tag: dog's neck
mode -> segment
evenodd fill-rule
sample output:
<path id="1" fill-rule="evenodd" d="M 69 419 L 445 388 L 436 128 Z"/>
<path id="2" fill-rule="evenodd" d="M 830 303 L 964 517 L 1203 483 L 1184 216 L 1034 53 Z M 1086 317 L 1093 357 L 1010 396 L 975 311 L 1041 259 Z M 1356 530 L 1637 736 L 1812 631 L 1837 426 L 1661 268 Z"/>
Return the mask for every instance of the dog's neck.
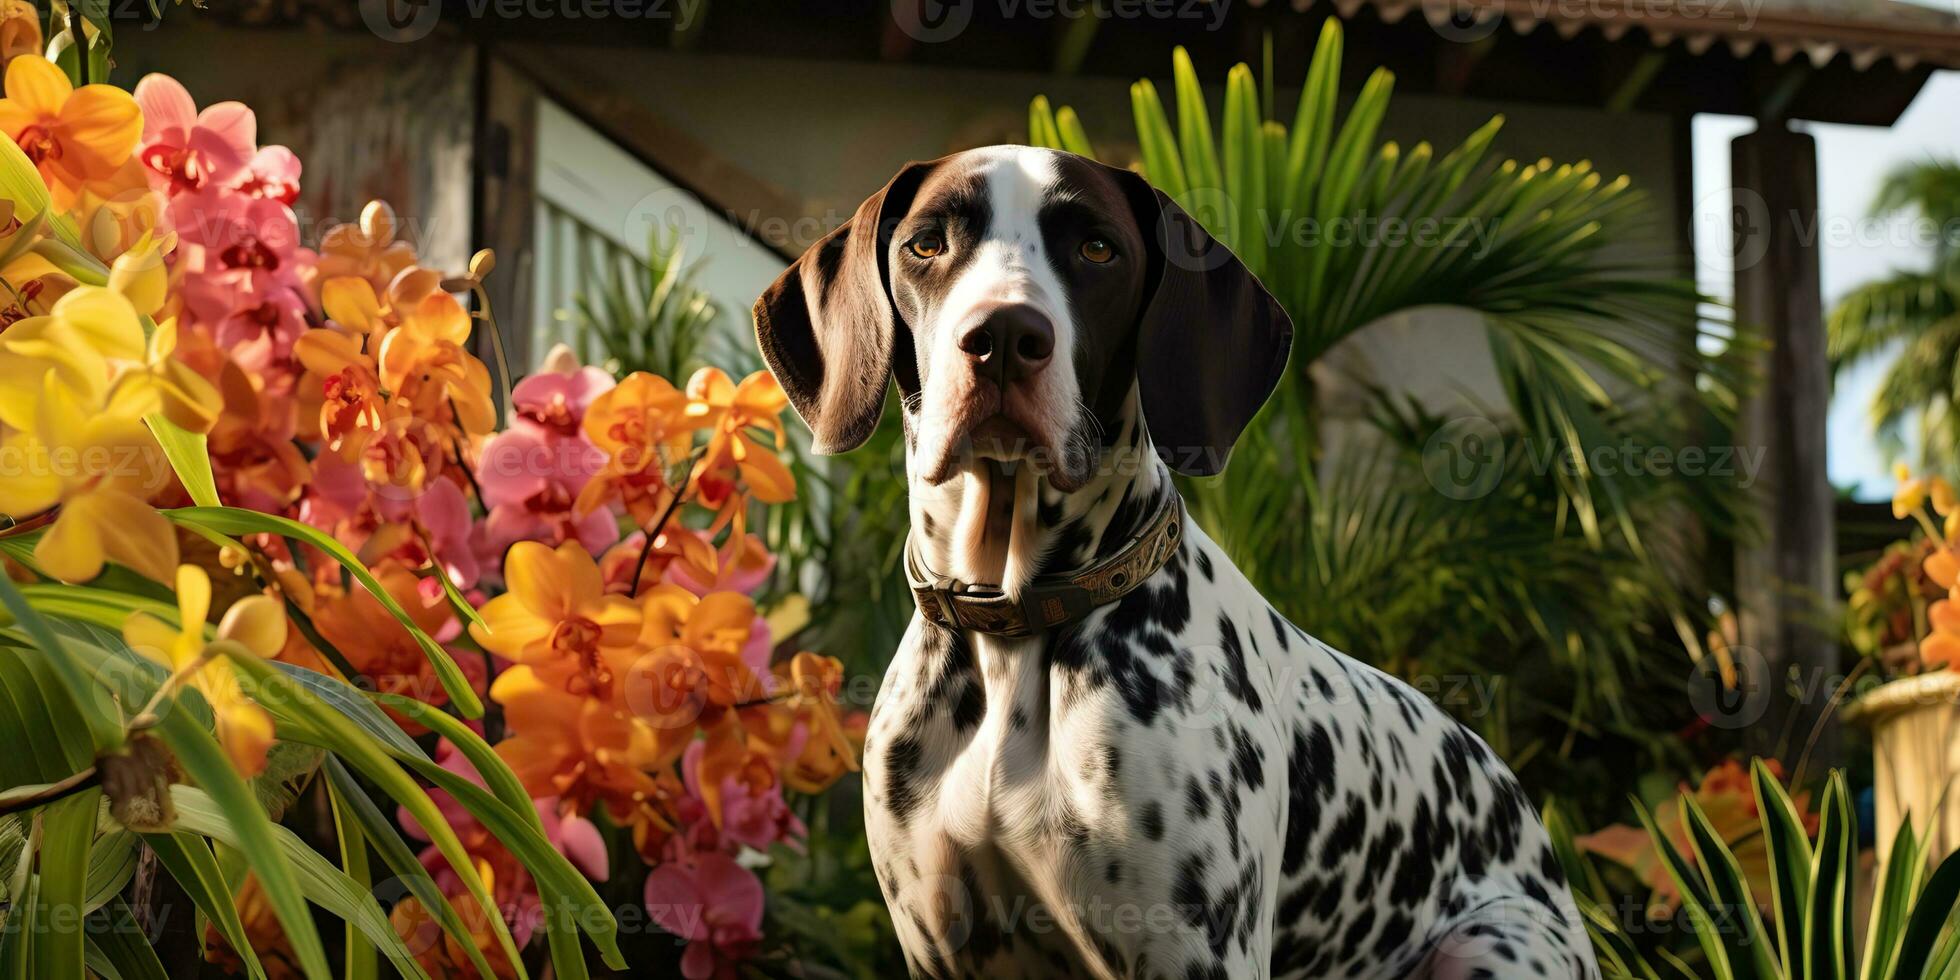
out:
<path id="1" fill-rule="evenodd" d="M 1163 494 L 1176 492 L 1168 473 L 1149 440 L 1133 390 L 1115 424 L 1108 426 L 1096 471 L 1080 489 L 1059 491 L 1025 461 L 1003 462 L 966 455 L 951 478 L 934 487 L 912 477 L 908 504 L 915 548 L 928 569 L 966 584 L 996 585 L 1013 596 L 1039 575 L 1077 571 L 1121 549 L 1155 514 Z"/>

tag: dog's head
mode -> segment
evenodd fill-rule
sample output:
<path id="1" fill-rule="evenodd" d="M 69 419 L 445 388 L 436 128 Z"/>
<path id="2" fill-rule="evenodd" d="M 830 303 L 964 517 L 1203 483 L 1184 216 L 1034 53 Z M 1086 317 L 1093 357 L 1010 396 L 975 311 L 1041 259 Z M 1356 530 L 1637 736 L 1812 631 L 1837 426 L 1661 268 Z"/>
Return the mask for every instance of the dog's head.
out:
<path id="1" fill-rule="evenodd" d="M 1078 489 L 1094 470 L 1133 387 L 1158 451 L 1174 469 L 1198 476 L 1219 472 L 1237 436 L 1275 387 L 1292 339 L 1290 320 L 1258 280 L 1179 207 L 1136 175 L 1074 154 L 1009 145 L 974 150 L 907 167 L 862 204 L 851 219 L 813 246 L 764 293 L 754 308 L 759 347 L 823 454 L 848 451 L 867 440 L 880 415 L 890 378 L 903 393 L 915 476 L 935 485 L 945 480 L 963 457 L 1027 460 L 1059 490 Z"/>

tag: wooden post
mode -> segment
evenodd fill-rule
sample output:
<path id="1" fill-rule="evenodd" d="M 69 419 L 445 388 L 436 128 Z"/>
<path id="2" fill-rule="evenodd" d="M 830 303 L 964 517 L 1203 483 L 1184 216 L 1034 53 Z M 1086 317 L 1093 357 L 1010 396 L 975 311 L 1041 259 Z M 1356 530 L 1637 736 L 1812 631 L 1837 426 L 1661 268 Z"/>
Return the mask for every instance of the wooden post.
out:
<path id="1" fill-rule="evenodd" d="M 1739 444 L 1764 451 L 1760 475 L 1751 489 L 1763 532 L 1756 544 L 1742 546 L 1737 557 L 1737 587 L 1742 607 L 1740 666 L 1760 673 L 1751 707 L 1739 709 L 1733 721 L 1746 725 L 1751 750 L 1793 764 L 1824 717 L 1842 674 L 1832 623 L 1838 595 L 1833 497 L 1826 470 L 1826 416 L 1831 388 L 1820 292 L 1817 164 L 1813 137 L 1791 131 L 1779 120 L 1768 120 L 1732 142 L 1735 246 L 1734 292 L 1737 322 L 1769 343 L 1759 360 L 1759 387 L 1738 421 Z M 1836 722 L 1825 723 L 1811 756 L 1810 772 L 1837 761 Z"/>
<path id="2" fill-rule="evenodd" d="M 479 247 L 494 248 L 498 266 L 485 283 L 512 373 L 519 376 L 530 373 L 544 352 L 530 350 L 533 333 L 531 302 L 535 259 L 533 238 L 536 152 L 535 120 L 539 93 L 529 79 L 514 70 L 493 52 L 484 52 L 479 87 L 478 141 L 475 158 L 475 239 Z M 478 355 L 488 361 L 493 356 L 479 337 Z"/>

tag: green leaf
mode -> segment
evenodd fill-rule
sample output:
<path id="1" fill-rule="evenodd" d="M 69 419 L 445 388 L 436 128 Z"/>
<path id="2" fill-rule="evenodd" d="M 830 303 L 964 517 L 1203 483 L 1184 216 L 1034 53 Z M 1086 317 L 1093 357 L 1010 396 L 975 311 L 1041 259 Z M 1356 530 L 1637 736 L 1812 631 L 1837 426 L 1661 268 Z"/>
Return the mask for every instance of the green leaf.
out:
<path id="1" fill-rule="evenodd" d="M 468 718 L 480 718 L 483 712 L 482 702 L 448 652 L 421 630 L 358 558 L 337 540 L 315 528 L 287 518 L 231 507 L 196 507 L 163 511 L 164 515 L 176 523 L 234 535 L 269 533 L 301 541 L 326 553 L 346 568 L 413 637 L 435 669 L 438 678 L 456 710 Z"/>
<path id="2" fill-rule="evenodd" d="M 114 980 L 169 980 L 153 948 L 129 909 L 120 898 L 114 898 L 91 918 L 86 950 L 89 967 L 109 978 L 109 970 L 114 970 Z"/>
<path id="3" fill-rule="evenodd" d="M 1956 908 L 1960 908 L 1960 851 L 1944 858 L 1930 877 L 1914 903 L 1901 940 L 1892 975 L 1903 980 L 1915 980 L 1928 975 L 1926 968 L 1932 960 L 1932 952 L 1941 934 L 1953 919 Z"/>
<path id="4" fill-rule="evenodd" d="M 278 661 L 267 661 L 271 668 L 282 674 L 287 681 L 304 690 L 330 710 L 339 713 L 394 754 L 429 759 L 426 753 L 391 719 L 362 692 L 344 681 L 304 668 Z M 275 709 L 275 717 L 281 713 Z"/>
<path id="5" fill-rule="evenodd" d="M 252 791 L 210 733 L 195 721 L 190 713 L 167 704 L 159 709 L 157 731 L 176 757 L 181 767 L 230 819 L 234 834 L 234 844 L 248 859 L 267 900 L 281 924 L 306 977 L 322 980 L 330 974 L 323 948 L 289 857 L 280 847 L 275 828 L 260 807 Z M 174 702 L 180 694 L 165 699 Z"/>
<path id="6" fill-rule="evenodd" d="M 140 850 L 136 835 L 118 827 L 96 838 L 90 850 L 86 894 L 84 910 L 91 913 L 109 904 L 132 879 L 140 859 Z"/>
<path id="7" fill-rule="evenodd" d="M 1643 802 L 1633 797 L 1638 816 L 1662 862 L 1665 869 L 1679 891 L 1683 910 L 1716 980 L 1733 980 L 1737 976 L 1734 965 L 1736 959 L 1748 952 L 1739 948 L 1739 938 L 1733 934 L 1725 921 L 1716 918 L 1710 909 L 1713 899 L 1702 879 L 1679 852 Z"/>
<path id="8" fill-rule="evenodd" d="M 89 848 L 94 834 L 100 791 L 92 788 L 39 809 L 42 830 L 41 845 L 36 856 L 38 884 L 31 916 L 37 927 L 28 959 L 35 977 L 80 977 L 83 972 L 84 935 L 82 926 L 86 911 Z"/>
<path id="9" fill-rule="evenodd" d="M 449 740 L 473 764 L 496 799 L 527 827 L 524 856 L 539 886 L 546 914 L 545 922 L 557 975 L 561 977 L 585 976 L 584 960 L 576 937 L 581 928 L 591 936 L 609 965 L 622 970 L 625 964 L 617 945 L 617 926 L 598 893 L 544 837 L 544 826 L 528 793 L 493 748 L 469 727 L 426 704 L 396 695 L 376 694 L 377 699 Z M 532 860 L 550 865 L 548 875 L 533 867 Z M 423 761 L 414 764 L 426 771 L 434 764 Z M 500 836 L 517 853 L 520 847 Z"/>
<path id="10" fill-rule="evenodd" d="M 365 895 L 371 894 L 373 886 L 366 836 L 349 803 L 329 784 L 329 800 L 334 819 L 335 835 L 345 876 Z M 344 940 L 345 958 L 344 974 L 347 980 L 375 980 L 378 976 L 378 950 L 374 942 L 366 936 L 360 926 L 349 919 Z"/>
<path id="11" fill-rule="evenodd" d="M 1806 906 L 1811 880 L 1810 864 L 1812 857 L 1808 833 L 1789 795 L 1760 757 L 1752 760 L 1752 780 L 1765 839 L 1766 856 L 1773 892 L 1773 909 L 1783 974 L 1794 977 L 1802 975 Z"/>
<path id="12" fill-rule="evenodd" d="M 146 417 L 145 421 L 192 500 L 201 507 L 217 507 L 221 505 L 208 452 L 206 434 L 188 431 L 174 424 L 159 412 Z"/>
<path id="13" fill-rule="evenodd" d="M 1856 823 L 1842 773 L 1833 769 L 1823 797 L 1819 832 L 1811 869 L 1811 888 L 1806 905 L 1806 928 L 1803 947 L 1808 976 L 1816 980 L 1850 977 L 1852 950 L 1851 935 L 1851 905 L 1854 899 Z"/>
<path id="14" fill-rule="evenodd" d="M 1864 945 L 1865 955 L 1859 975 L 1870 980 L 1883 980 L 1901 943 L 1913 899 L 1918 892 L 1925 861 L 1908 814 L 1892 842 L 1891 851 L 1876 883 Z"/>
<path id="15" fill-rule="evenodd" d="M 6 575 L 0 575 L 0 604 L 43 656 L 34 658 L 31 662 L 37 669 L 44 665 L 59 681 L 59 687 L 66 689 L 66 697 L 93 741 L 89 747 L 63 739 L 64 751 L 40 756 L 43 760 L 66 759 L 65 771 L 56 775 L 56 779 L 78 770 L 93 758 L 94 750 L 110 748 L 121 744 L 123 737 L 120 721 L 104 697 L 103 691 L 92 682 L 46 620 L 30 607 L 18 587 Z M 53 685 L 43 684 L 43 702 L 55 707 L 47 692 Z M 40 731 L 50 735 L 74 729 L 48 727 Z"/>
<path id="16" fill-rule="evenodd" d="M 428 978 L 388 921 L 386 914 L 364 884 L 351 879 L 286 828 L 274 825 L 272 835 L 279 852 L 295 868 L 297 884 L 306 898 L 351 925 L 372 944 L 367 951 L 371 957 L 376 948 L 385 953 L 396 969 L 409 976 Z M 212 838 L 234 848 L 242 849 L 245 836 L 240 830 L 236 814 L 222 809 L 200 789 L 181 785 L 172 787 L 172 794 L 182 829 Z"/>
<path id="17" fill-rule="evenodd" d="M 499 907 L 482 882 L 468 853 L 429 795 L 402 770 L 382 743 L 367 735 L 343 716 L 290 682 L 283 673 L 257 658 L 238 657 L 231 660 L 249 694 L 279 717 L 282 737 L 317 744 L 367 776 L 389 797 L 401 805 L 429 834 L 431 841 L 483 910 Z M 487 916 L 509 961 L 525 976 L 517 946 L 501 916 Z M 440 768 L 422 756 L 401 759 L 419 767 Z"/>
<path id="18" fill-rule="evenodd" d="M 1773 980 L 1780 974 L 1757 912 L 1757 905 L 1736 857 L 1693 797 L 1682 794 L 1683 818 L 1689 828 L 1691 845 L 1711 895 L 1725 922 L 1740 926 L 1738 957 L 1732 962 L 1738 977 Z"/>
<path id="19" fill-rule="evenodd" d="M 365 839 L 374 846 L 397 881 L 432 914 L 445 932 L 470 959 L 479 976 L 495 975 L 470 931 L 417 856 L 411 851 L 387 816 L 383 814 L 338 759 L 329 756 L 325 766 L 336 807 L 344 807 L 346 815 L 356 822 Z"/>
<path id="20" fill-rule="evenodd" d="M 208 843 L 204 839 L 188 833 L 144 834 L 147 842 L 164 868 L 223 937 L 232 950 L 239 956 L 254 980 L 266 980 L 264 970 L 242 924 L 234 899 Z"/>

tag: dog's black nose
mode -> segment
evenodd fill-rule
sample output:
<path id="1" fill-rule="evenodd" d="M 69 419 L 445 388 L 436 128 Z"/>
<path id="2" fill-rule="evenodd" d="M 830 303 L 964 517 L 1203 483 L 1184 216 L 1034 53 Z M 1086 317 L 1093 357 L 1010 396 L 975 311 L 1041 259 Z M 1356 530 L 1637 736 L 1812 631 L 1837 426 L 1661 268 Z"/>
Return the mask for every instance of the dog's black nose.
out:
<path id="1" fill-rule="evenodd" d="M 1048 317 L 1036 308 L 1025 304 L 1010 304 L 995 308 L 961 337 L 959 346 L 973 363 L 976 374 L 993 377 L 1003 385 L 1028 377 L 1042 369 L 1050 360 L 1054 346 L 1054 328 Z"/>

